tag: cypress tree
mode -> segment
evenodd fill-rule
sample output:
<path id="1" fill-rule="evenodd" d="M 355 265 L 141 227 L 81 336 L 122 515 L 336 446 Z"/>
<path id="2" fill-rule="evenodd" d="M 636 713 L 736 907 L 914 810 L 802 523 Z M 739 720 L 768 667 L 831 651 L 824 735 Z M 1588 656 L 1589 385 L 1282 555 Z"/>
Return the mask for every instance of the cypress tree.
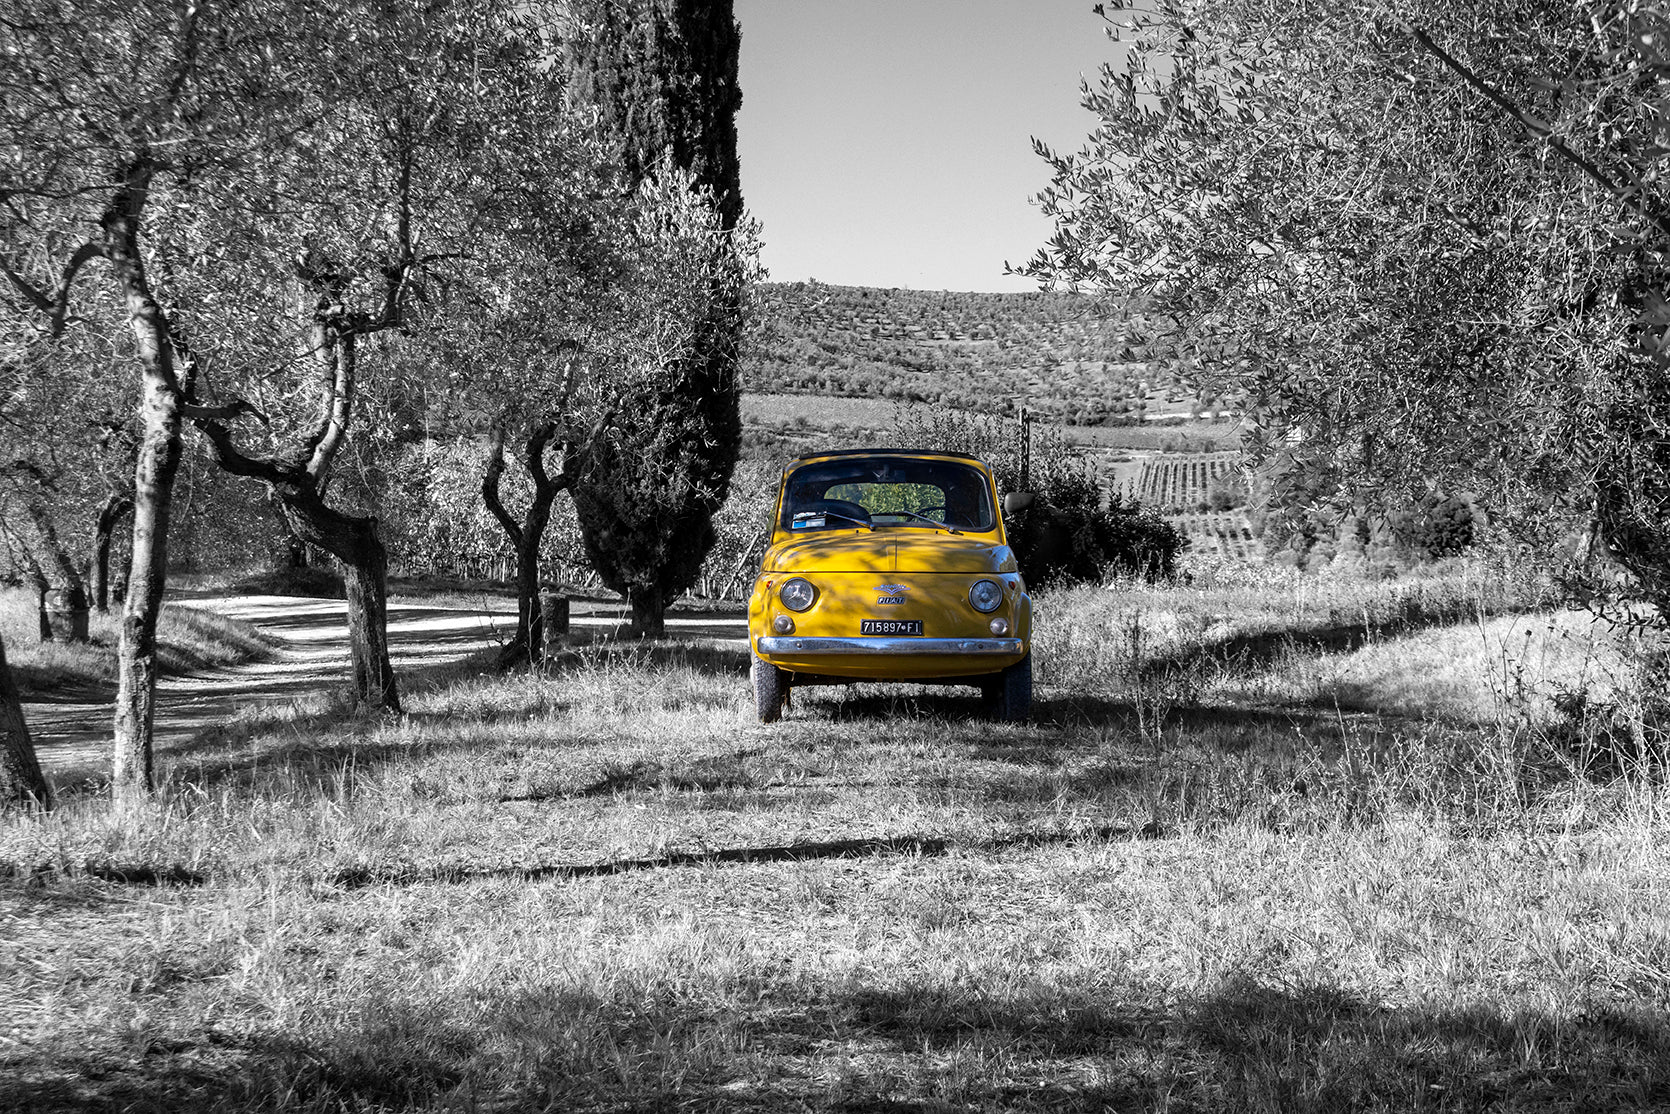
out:
<path id="1" fill-rule="evenodd" d="M 661 635 L 664 609 L 694 581 L 715 538 L 710 519 L 725 499 L 742 441 L 737 366 L 742 320 L 741 291 L 726 267 L 713 269 L 707 310 L 696 323 L 689 345 L 646 381 L 655 383 L 621 409 L 614 435 L 594 452 L 590 466 L 574 485 L 573 496 L 588 556 L 606 584 L 628 599 L 635 633 Z M 710 196 L 722 230 L 729 237 L 743 214 L 735 118 L 742 99 L 737 78 L 740 37 L 731 0 L 575 0 L 575 32 L 569 48 L 571 95 L 595 107 L 606 148 L 613 151 L 626 185 L 636 188 L 670 167 L 687 174 Z"/>

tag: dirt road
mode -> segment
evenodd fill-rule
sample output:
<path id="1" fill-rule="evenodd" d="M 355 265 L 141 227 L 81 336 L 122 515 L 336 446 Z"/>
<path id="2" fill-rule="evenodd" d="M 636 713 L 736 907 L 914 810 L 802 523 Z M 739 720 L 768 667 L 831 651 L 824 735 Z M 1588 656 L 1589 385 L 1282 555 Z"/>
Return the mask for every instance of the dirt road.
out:
<path id="1" fill-rule="evenodd" d="M 346 685 L 349 658 L 344 601 L 276 596 L 194 598 L 188 605 L 256 624 L 280 645 L 272 660 L 165 679 L 159 684 L 155 741 L 159 756 L 226 722 L 242 709 L 283 704 Z M 389 640 L 396 670 L 407 674 L 416 669 L 447 663 L 502 644 L 515 629 L 514 610 L 470 611 L 405 603 L 389 604 Z M 99 775 L 109 770 L 111 749 L 111 704 L 72 700 L 25 703 L 25 712 L 42 766 L 54 776 Z M 676 613 L 668 616 L 669 633 L 725 639 L 745 639 L 745 622 L 734 617 Z M 618 608 L 578 604 L 572 622 L 576 628 L 617 628 L 622 618 Z"/>

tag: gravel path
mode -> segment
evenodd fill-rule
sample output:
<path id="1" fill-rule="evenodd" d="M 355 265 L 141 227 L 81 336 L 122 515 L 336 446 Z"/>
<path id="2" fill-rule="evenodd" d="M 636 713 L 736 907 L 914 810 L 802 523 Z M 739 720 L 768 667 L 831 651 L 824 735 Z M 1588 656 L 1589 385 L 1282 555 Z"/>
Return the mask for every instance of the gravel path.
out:
<path id="1" fill-rule="evenodd" d="M 190 742 L 197 734 L 224 724 L 243 708 L 286 704 L 347 685 L 349 658 L 344 601 L 277 596 L 194 598 L 188 605 L 256 624 L 280 645 L 272 660 L 164 679 L 159 685 L 154 743 L 159 757 Z M 398 673 L 448 663 L 503 643 L 515 629 L 514 610 L 488 613 L 393 602 L 388 606 L 391 655 Z M 111 751 L 111 704 L 70 701 L 25 702 L 24 709 L 39 759 L 48 773 L 81 772 L 97 774 L 108 771 Z M 669 632 L 745 642 L 745 620 L 732 616 L 668 615 Z M 622 620 L 617 608 L 579 605 L 572 621 L 576 627 L 618 627 Z"/>

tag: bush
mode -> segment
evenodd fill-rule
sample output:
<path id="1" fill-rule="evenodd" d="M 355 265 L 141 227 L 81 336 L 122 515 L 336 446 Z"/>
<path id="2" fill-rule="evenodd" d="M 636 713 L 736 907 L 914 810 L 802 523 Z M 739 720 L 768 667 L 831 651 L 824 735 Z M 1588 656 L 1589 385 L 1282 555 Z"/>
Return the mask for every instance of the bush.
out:
<path id="1" fill-rule="evenodd" d="M 1031 585 L 1040 587 L 1103 579 L 1112 573 L 1153 580 L 1174 576 L 1178 560 L 1190 542 L 1172 523 L 1116 491 L 1106 498 L 1089 474 L 1056 477 L 1039 495 L 1038 502 L 1014 518 L 1008 532 L 1022 570 Z"/>

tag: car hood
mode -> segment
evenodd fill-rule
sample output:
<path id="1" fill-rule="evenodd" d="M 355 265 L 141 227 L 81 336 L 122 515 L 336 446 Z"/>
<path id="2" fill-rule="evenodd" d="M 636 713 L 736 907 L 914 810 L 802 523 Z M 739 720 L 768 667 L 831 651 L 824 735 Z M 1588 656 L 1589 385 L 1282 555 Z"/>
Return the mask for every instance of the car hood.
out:
<path id="1" fill-rule="evenodd" d="M 765 555 L 762 572 L 912 572 L 935 573 L 1000 573 L 1017 571 L 1015 556 L 1009 547 L 981 538 L 920 531 L 867 532 L 791 540 L 772 547 Z"/>

